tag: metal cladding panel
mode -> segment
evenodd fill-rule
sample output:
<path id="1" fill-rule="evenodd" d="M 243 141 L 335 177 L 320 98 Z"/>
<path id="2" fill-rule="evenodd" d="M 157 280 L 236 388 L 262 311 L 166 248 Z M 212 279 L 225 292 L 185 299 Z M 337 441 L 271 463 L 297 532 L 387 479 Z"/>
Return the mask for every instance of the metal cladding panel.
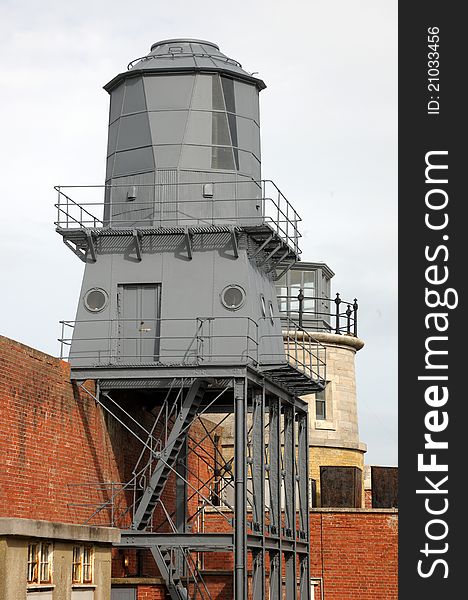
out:
<path id="1" fill-rule="evenodd" d="M 187 125 L 187 120 L 189 114 L 187 110 L 172 111 L 168 111 L 149 112 L 149 123 L 151 131 L 151 137 L 153 145 L 168 144 L 182 144 Z"/>
<path id="2" fill-rule="evenodd" d="M 161 169 L 176 168 L 179 166 L 181 151 L 182 151 L 182 145 L 163 145 L 159 146 L 155 146 L 153 147 L 155 163 L 157 166 L 157 170 Z"/>
<path id="3" fill-rule="evenodd" d="M 115 155 L 112 173 L 108 173 L 106 179 L 128 175 L 153 171 L 155 166 L 154 160 L 153 149 L 152 147 L 148 147 L 144 148 L 138 148 L 130 150 L 118 152 Z"/>
<path id="4" fill-rule="evenodd" d="M 185 144 L 181 148 L 180 160 L 179 165 L 181 169 L 192 169 L 195 171 L 208 171 L 211 167 L 211 163 L 212 151 L 210 146 L 190 145 Z M 205 175 L 205 182 L 214 179 L 213 175 L 207 176 Z M 194 175 L 190 180 L 194 181 Z"/>
<path id="5" fill-rule="evenodd" d="M 155 175 L 152 170 L 148 173 L 114 178 L 113 183 L 115 187 L 109 188 L 108 193 L 108 201 L 110 204 L 108 212 L 109 218 L 109 224 L 115 227 L 153 226 L 160 223 L 160 216 L 158 212 L 158 206 L 155 202 Z M 133 189 L 135 185 L 137 192 L 135 200 L 129 202 L 128 195 L 129 191 Z"/>
<path id="6" fill-rule="evenodd" d="M 147 113 L 138 113 L 127 116 L 123 116 L 119 119 L 118 138 L 116 146 L 117 151 L 126 150 L 146 146 L 150 146 L 152 143 Z"/>
<path id="7" fill-rule="evenodd" d="M 197 74 L 191 102 L 191 109 L 195 111 L 198 110 L 204 110 L 211 109 L 212 105 L 212 83 L 213 79 L 212 75 Z"/>
<path id="8" fill-rule="evenodd" d="M 113 123 L 109 125 L 108 134 L 107 157 L 111 156 L 115 152 L 117 143 L 117 139 L 119 126 L 119 120 L 118 120 L 113 122 Z"/>
<path id="9" fill-rule="evenodd" d="M 382 467 L 372 466 L 371 469 L 372 493 L 372 508 L 394 508 L 398 507 L 398 467 Z"/>
<path id="10" fill-rule="evenodd" d="M 204 145 L 211 145 L 212 135 L 212 117 L 211 112 L 191 110 L 187 123 L 184 139 L 185 144 Z"/>
<path id="11" fill-rule="evenodd" d="M 260 134 L 259 127 L 252 119 L 241 118 L 237 117 L 237 124 L 238 144 L 239 148 L 254 153 L 259 160 L 260 156 Z"/>
<path id="12" fill-rule="evenodd" d="M 131 78 L 126 80 L 125 85 L 125 92 L 122 110 L 122 114 L 126 114 L 138 112 L 146 110 L 146 105 L 145 94 L 141 78 Z"/>
<path id="13" fill-rule="evenodd" d="M 184 74 L 168 75 L 148 76 L 144 77 L 144 85 L 146 94 L 147 108 L 149 111 L 160 110 L 166 110 L 189 109 L 195 80 L 195 74 L 188 75 Z"/>
<path id="14" fill-rule="evenodd" d="M 259 161 L 252 153 L 241 150 L 239 152 L 239 169 L 242 174 L 250 176 L 254 180 L 258 181 L 261 177 L 261 166 Z"/>
<path id="15" fill-rule="evenodd" d="M 259 110 L 258 89 L 253 85 L 249 85 L 243 82 L 238 81 L 234 81 L 234 89 L 236 104 L 236 113 L 241 116 L 253 119 L 259 125 Z"/>
<path id="16" fill-rule="evenodd" d="M 110 114 L 109 123 L 111 123 L 121 115 L 125 87 L 125 83 L 123 81 L 118 87 L 114 88 L 111 94 L 110 99 Z"/>
<path id="17" fill-rule="evenodd" d="M 361 508 L 362 504 L 362 472 L 360 468 L 355 467 L 321 466 L 320 471 L 321 507 Z"/>

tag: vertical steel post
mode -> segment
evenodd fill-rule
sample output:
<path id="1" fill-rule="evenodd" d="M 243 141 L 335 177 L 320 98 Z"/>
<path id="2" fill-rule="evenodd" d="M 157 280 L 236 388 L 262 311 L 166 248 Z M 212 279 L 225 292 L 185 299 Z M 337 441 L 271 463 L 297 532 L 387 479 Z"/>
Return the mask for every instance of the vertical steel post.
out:
<path id="1" fill-rule="evenodd" d="M 350 303 L 349 305 L 348 303 L 346 312 L 347 322 L 347 334 L 349 335 L 351 332 L 351 316 L 353 311 L 352 311 Z"/>
<path id="2" fill-rule="evenodd" d="M 335 332 L 336 334 L 340 334 L 340 308 L 341 301 L 339 293 L 337 293 L 334 301 L 336 305 L 335 322 Z"/>
<path id="3" fill-rule="evenodd" d="M 178 533 L 186 533 L 187 515 L 187 486 L 186 482 L 188 477 L 187 468 L 187 456 L 188 452 L 187 443 L 187 434 L 184 434 L 184 442 L 181 448 L 180 457 L 177 461 L 175 469 L 176 473 L 176 497 L 175 520 L 175 525 Z M 186 575 L 186 565 L 183 554 L 178 548 L 175 552 L 175 564 L 179 573 Z"/>
<path id="4" fill-rule="evenodd" d="M 294 467 L 295 459 L 294 428 L 294 408 L 289 405 L 284 405 L 284 462 L 283 466 L 284 472 L 285 510 L 285 538 L 294 539 L 295 525 L 295 471 Z"/>
<path id="5" fill-rule="evenodd" d="M 296 567 L 296 556 L 295 552 L 285 552 L 285 586 L 286 590 L 285 600 L 297 600 L 297 590 Z"/>
<path id="6" fill-rule="evenodd" d="M 354 313 L 354 320 L 353 333 L 356 338 L 358 334 L 357 331 L 357 326 L 358 322 L 357 319 L 358 303 L 356 298 L 355 297 L 353 305 Z"/>
<path id="7" fill-rule="evenodd" d="M 281 399 L 275 396 L 269 396 L 269 403 L 269 478 L 270 506 L 270 536 L 278 539 L 279 545 L 279 551 L 269 551 L 270 563 L 270 600 L 281 600 L 282 596 L 282 565 L 281 542 L 282 517 L 281 506 L 281 480 L 282 476 L 281 459 Z"/>
<path id="8" fill-rule="evenodd" d="M 256 391 L 253 395 L 252 426 L 252 459 L 251 463 L 253 502 L 253 518 L 252 529 L 255 534 L 263 535 L 264 527 L 264 443 L 264 418 L 262 396 L 261 392 Z"/>
<path id="9" fill-rule="evenodd" d="M 300 411 L 298 421 L 298 462 L 299 492 L 299 533 L 300 541 L 306 543 L 307 547 L 307 553 L 300 555 L 300 576 L 299 594 L 300 600 L 310 600 L 310 560 L 309 562 L 310 548 L 309 495 L 308 474 L 308 461 L 309 453 L 308 430 L 308 413 Z"/>
<path id="10" fill-rule="evenodd" d="M 296 556 L 295 546 L 296 536 L 296 508 L 295 495 L 296 479 L 295 466 L 296 458 L 295 451 L 296 447 L 295 440 L 295 407 L 290 405 L 284 404 L 284 462 L 283 466 L 284 470 L 285 508 L 285 536 L 294 542 L 294 552 L 285 553 L 285 559 L 286 567 L 285 571 L 286 579 L 286 600 L 297 600 Z"/>
<path id="11" fill-rule="evenodd" d="M 252 399 L 252 453 L 251 466 L 253 499 L 252 530 L 254 535 L 261 536 L 262 544 L 262 549 L 252 553 L 254 558 L 253 565 L 252 586 L 252 596 L 253 600 L 264 600 L 265 596 L 265 557 L 264 544 L 265 491 L 265 458 L 264 391 L 257 389 L 254 393 Z"/>
<path id="12" fill-rule="evenodd" d="M 300 412 L 298 420 L 298 452 L 297 456 L 298 464 L 298 487 L 299 495 L 298 499 L 299 509 L 299 536 L 302 542 L 307 539 L 308 525 L 308 486 L 307 455 L 308 451 L 307 444 L 307 413 Z"/>
<path id="13" fill-rule="evenodd" d="M 281 564 L 280 555 L 281 557 L 281 552 L 275 551 L 269 551 L 270 563 L 270 575 L 269 596 L 269 600 L 282 600 L 282 575 L 280 566 Z"/>
<path id="14" fill-rule="evenodd" d="M 234 379 L 235 440 L 234 456 L 235 468 L 235 481 L 234 550 L 235 554 L 234 559 L 235 567 L 234 600 L 247 600 L 247 575 L 246 566 L 247 562 L 246 533 L 246 485 L 247 481 L 246 472 L 246 443 L 247 439 L 246 422 L 246 403 L 247 389 L 246 379 Z"/>
<path id="15" fill-rule="evenodd" d="M 299 325 L 302 329 L 303 325 L 303 309 L 304 295 L 303 290 L 301 287 L 299 293 L 297 297 L 299 304 Z"/>

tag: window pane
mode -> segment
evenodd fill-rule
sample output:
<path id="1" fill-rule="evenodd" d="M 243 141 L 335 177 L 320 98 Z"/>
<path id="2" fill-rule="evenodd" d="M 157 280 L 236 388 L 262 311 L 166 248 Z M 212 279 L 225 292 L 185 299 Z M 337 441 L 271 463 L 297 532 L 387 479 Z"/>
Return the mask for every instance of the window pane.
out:
<path id="1" fill-rule="evenodd" d="M 83 547 L 83 582 L 88 583 L 92 582 L 92 551 L 91 547 Z"/>
<path id="2" fill-rule="evenodd" d="M 221 79 L 225 102 L 226 106 L 226 110 L 229 112 L 235 113 L 235 103 L 234 86 L 234 82 L 232 79 L 222 76 Z"/>
<path id="3" fill-rule="evenodd" d="M 81 582 L 81 549 L 78 545 L 73 548 L 73 553 L 72 576 L 72 582 Z"/>
<path id="4" fill-rule="evenodd" d="M 27 578 L 28 582 L 37 582 L 38 568 L 38 544 L 28 544 L 28 569 Z"/>
<path id="5" fill-rule="evenodd" d="M 212 114 L 212 144 L 215 146 L 220 145 L 224 145 L 231 146 L 231 140 L 228 128 L 228 123 L 226 113 L 214 112 Z"/>
<path id="6" fill-rule="evenodd" d="M 283 286 L 283 287 L 287 285 L 286 282 L 287 278 L 287 274 L 286 272 L 277 282 L 277 286 Z"/>
<path id="7" fill-rule="evenodd" d="M 220 80 L 218 75 L 214 75 L 212 78 L 212 109 L 225 110 L 222 90 L 221 87 Z"/>
<path id="8" fill-rule="evenodd" d="M 297 270 L 291 270 L 290 273 L 290 285 L 293 286 L 293 285 L 297 287 L 298 288 L 300 288 L 302 284 L 302 272 Z"/>
<path id="9" fill-rule="evenodd" d="M 326 409 L 326 390 L 323 390 L 316 393 L 316 420 L 324 420 L 327 418 Z"/>
<path id="10" fill-rule="evenodd" d="M 325 400 L 316 400 L 316 419 L 319 420 L 325 420 L 326 418 L 326 404 Z"/>
<path id="11" fill-rule="evenodd" d="M 50 544 L 41 544 L 40 565 L 40 582 L 50 582 Z"/>

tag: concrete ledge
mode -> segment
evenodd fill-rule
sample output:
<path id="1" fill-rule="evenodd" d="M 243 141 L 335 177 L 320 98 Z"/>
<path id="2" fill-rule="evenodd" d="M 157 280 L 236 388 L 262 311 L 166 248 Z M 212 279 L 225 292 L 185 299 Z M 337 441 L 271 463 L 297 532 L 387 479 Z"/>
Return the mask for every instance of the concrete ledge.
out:
<path id="1" fill-rule="evenodd" d="M 325 439 L 320 441 L 320 443 L 309 443 L 309 447 L 323 448 L 341 450 L 348 450 L 363 453 L 367 453 L 367 445 L 362 442 L 355 444 L 349 443 L 345 441 L 339 440 L 327 440 Z M 317 431 L 326 431 L 328 430 L 323 430 L 317 429 Z M 336 437 L 340 436 L 338 432 Z"/>
<path id="2" fill-rule="evenodd" d="M 325 332 L 308 331 L 306 342 L 309 338 L 315 340 L 325 345 L 332 345 L 338 347 L 350 348 L 356 351 L 360 350 L 365 344 L 362 339 L 347 334 L 343 335 Z M 296 332 L 290 331 L 283 331 L 283 336 L 285 337 L 289 334 L 299 341 L 302 341 L 303 337 L 303 333 L 300 331 Z"/>
<path id="3" fill-rule="evenodd" d="M 120 530 L 116 528 L 72 524 L 39 520 L 16 518 L 6 518 L 0 517 L 0 536 L 11 536 L 30 537 L 63 540 L 79 541 L 109 544 L 120 542 Z"/>
<path id="4" fill-rule="evenodd" d="M 352 348 L 357 351 L 364 347 L 364 341 L 357 337 L 349 335 L 342 335 L 325 332 L 310 332 L 311 337 L 323 344 L 330 344 L 336 346 L 341 346 L 348 347 Z"/>

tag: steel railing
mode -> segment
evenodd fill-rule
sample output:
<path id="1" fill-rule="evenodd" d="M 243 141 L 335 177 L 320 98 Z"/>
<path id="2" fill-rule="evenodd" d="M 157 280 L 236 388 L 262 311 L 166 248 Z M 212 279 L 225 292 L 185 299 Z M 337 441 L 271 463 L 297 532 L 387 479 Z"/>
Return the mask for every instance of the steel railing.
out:
<path id="1" fill-rule="evenodd" d="M 206 362 L 258 362 L 258 324 L 250 317 L 224 317 L 171 318 L 155 319 L 87 319 L 76 321 L 61 321 L 60 352 L 60 358 L 93 359 L 97 365 L 106 365 L 114 362 L 122 364 L 143 363 L 180 364 L 202 364 Z M 66 351 L 74 342 L 73 355 Z M 80 326 L 78 335 L 75 330 L 77 325 Z M 228 352 L 232 344 L 232 352 Z"/>
<path id="2" fill-rule="evenodd" d="M 99 319 L 90 319 L 78 321 L 61 321 L 60 359 L 69 359 L 76 364 L 82 362 L 99 366 L 135 364 L 153 364 L 157 366 L 182 365 L 237 364 L 267 365 L 271 364 L 288 365 L 312 380 L 321 381 L 326 380 L 326 348 L 309 333 L 289 318 L 265 317 L 255 321 L 249 317 L 201 317 L 190 319 Z M 71 353 L 66 351 L 74 342 Z"/>
<path id="3" fill-rule="evenodd" d="M 326 381 L 326 347 L 320 342 L 314 338 L 312 334 L 301 327 L 294 321 L 288 317 L 281 317 L 281 323 L 282 329 L 281 338 L 287 363 L 308 378 L 315 381 Z M 275 363 L 279 353 L 271 353 L 261 352 L 259 358 L 260 364 L 271 363 Z M 278 338 L 278 334 L 268 335 L 262 337 L 270 339 Z"/>
<path id="4" fill-rule="evenodd" d="M 85 186 L 55 186 L 58 196 L 55 206 L 57 210 L 56 227 L 63 230 L 111 227 L 123 228 L 148 227 L 155 228 L 228 225 L 237 225 L 245 227 L 263 225 L 267 226 L 296 253 L 300 255 L 299 240 L 301 236 L 299 229 L 300 216 L 272 180 L 255 181 L 218 181 L 123 185 Z M 203 197 L 203 187 L 205 183 L 214 186 L 214 197 Z M 228 197 L 216 198 L 216 186 L 222 186 L 222 193 L 226 196 L 226 189 L 233 189 Z M 258 195 L 252 196 L 252 186 L 258 189 Z M 191 197 L 181 198 L 180 190 Z M 157 198 L 165 194 L 169 196 L 162 201 Z M 246 197 L 239 197 L 248 188 Z M 198 197 L 194 199 L 190 187 Z M 148 199 L 138 200 L 143 195 Z"/>
<path id="5" fill-rule="evenodd" d="M 127 66 L 127 70 L 131 70 L 138 62 L 146 62 L 151 60 L 166 59 L 187 58 L 210 58 L 220 62 L 231 64 L 242 69 L 242 65 L 237 61 L 222 55 L 213 54 L 201 52 L 167 52 L 167 53 L 155 55 L 146 55 L 132 60 Z M 177 47 L 176 43 L 173 47 Z"/>
<path id="6" fill-rule="evenodd" d="M 278 295 L 278 306 L 283 319 L 293 317 L 306 331 L 322 331 L 331 333 L 358 336 L 358 302 L 356 298 L 352 301 L 342 300 L 338 292 L 334 299 L 307 295 L 301 290 L 298 295 Z"/>

